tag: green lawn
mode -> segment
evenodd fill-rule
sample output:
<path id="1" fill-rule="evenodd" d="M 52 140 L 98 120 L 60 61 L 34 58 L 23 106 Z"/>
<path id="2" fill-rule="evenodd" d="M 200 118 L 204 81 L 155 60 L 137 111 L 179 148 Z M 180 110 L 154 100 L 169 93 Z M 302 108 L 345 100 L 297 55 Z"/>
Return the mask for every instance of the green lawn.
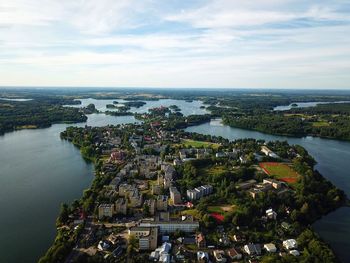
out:
<path id="1" fill-rule="evenodd" d="M 183 139 L 182 142 L 182 144 L 186 147 L 193 147 L 200 148 L 204 147 L 205 148 L 209 148 L 218 149 L 220 145 L 216 143 L 207 142 L 203 141 L 199 141 L 187 139 Z"/>
<path id="2" fill-rule="evenodd" d="M 229 171 L 225 166 L 221 165 L 212 165 L 212 166 L 201 168 L 200 169 L 200 174 L 207 175 L 220 175 L 224 173 L 229 172 Z"/>
<path id="3" fill-rule="evenodd" d="M 224 215 L 229 212 L 230 212 L 234 211 L 235 207 L 234 205 L 214 205 L 216 206 L 212 205 L 214 206 L 208 206 L 207 210 L 209 214 L 210 213 L 216 213 Z"/>
<path id="4" fill-rule="evenodd" d="M 326 127 L 331 125 L 327 122 L 325 121 L 319 121 L 317 122 L 313 122 L 312 125 L 314 127 Z"/>

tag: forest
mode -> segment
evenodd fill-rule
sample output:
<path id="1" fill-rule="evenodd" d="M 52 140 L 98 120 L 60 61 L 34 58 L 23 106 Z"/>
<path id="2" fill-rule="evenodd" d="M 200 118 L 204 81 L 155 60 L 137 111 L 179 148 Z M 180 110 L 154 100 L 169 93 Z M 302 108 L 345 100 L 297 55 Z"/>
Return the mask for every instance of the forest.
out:
<path id="1" fill-rule="evenodd" d="M 27 128 L 39 128 L 48 127 L 54 123 L 59 123 L 63 122 L 67 123 L 80 122 L 84 122 L 88 119 L 78 108 L 66 107 L 62 105 L 71 104 L 77 104 L 75 100 L 52 97 L 42 97 L 26 101 L 13 101 L 0 99 L 0 134 L 18 129 Z"/>

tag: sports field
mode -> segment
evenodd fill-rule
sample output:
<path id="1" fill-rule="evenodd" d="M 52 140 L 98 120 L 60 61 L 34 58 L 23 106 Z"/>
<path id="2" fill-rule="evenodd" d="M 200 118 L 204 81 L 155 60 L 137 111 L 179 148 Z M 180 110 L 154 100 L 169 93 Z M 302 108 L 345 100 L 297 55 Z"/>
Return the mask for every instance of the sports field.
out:
<path id="1" fill-rule="evenodd" d="M 287 164 L 275 162 L 263 162 L 259 164 L 262 169 L 263 169 L 265 173 L 280 180 L 291 184 L 296 183 L 300 175 L 289 166 Z"/>

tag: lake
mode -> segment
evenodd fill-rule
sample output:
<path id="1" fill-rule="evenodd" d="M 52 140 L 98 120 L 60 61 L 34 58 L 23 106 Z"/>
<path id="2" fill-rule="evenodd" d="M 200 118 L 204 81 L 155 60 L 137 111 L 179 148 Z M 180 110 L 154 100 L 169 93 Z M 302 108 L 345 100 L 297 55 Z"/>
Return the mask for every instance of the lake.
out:
<path id="1" fill-rule="evenodd" d="M 133 107 L 128 111 L 135 113 L 145 113 L 151 108 L 159 107 L 164 106 L 177 105 L 181 109 L 181 113 L 186 116 L 193 114 L 204 114 L 208 113 L 206 110 L 201 108 L 201 106 L 204 106 L 203 102 L 197 100 L 191 101 L 193 102 L 188 102 L 184 100 L 164 99 L 158 99 L 160 100 L 144 101 L 146 104 L 138 108 Z M 90 98 L 88 99 L 78 99 L 82 102 L 80 105 L 67 105 L 65 106 L 78 107 L 85 107 L 90 104 L 94 104 L 97 110 L 104 112 L 108 110 L 111 111 L 115 111 L 118 109 L 107 109 L 106 106 L 108 104 L 113 104 L 114 100 L 119 103 L 114 106 L 119 106 L 128 101 L 121 99 L 103 100 L 99 100 Z"/>
<path id="2" fill-rule="evenodd" d="M 330 104 L 345 103 L 349 103 L 350 101 L 338 101 L 336 102 L 298 102 L 292 103 L 288 105 L 278 106 L 274 107 L 273 111 L 284 111 L 289 110 L 295 108 L 301 108 L 314 107 L 320 104 Z M 296 106 L 293 106 L 293 104 L 296 104 Z"/>
<path id="3" fill-rule="evenodd" d="M 7 133 L 0 137 L 0 206 L 2 213 L 0 220 L 0 245 L 1 249 L 0 262 L 36 262 L 51 244 L 55 236 L 55 221 L 61 202 L 70 202 L 80 197 L 84 189 L 89 187 L 93 179 L 93 165 L 84 161 L 78 149 L 68 142 L 60 139 L 59 135 L 69 124 L 54 124 L 50 128 L 31 130 L 23 130 Z M 287 140 L 293 144 L 299 144 L 305 147 L 318 162 L 317 167 L 322 174 L 343 190 L 350 196 L 350 175 L 347 163 L 350 158 L 350 143 L 309 137 L 303 138 L 296 138 L 268 135 L 257 132 L 233 128 L 222 125 L 219 120 L 214 120 L 208 123 L 188 128 L 187 130 L 207 134 L 222 136 L 232 140 L 238 138 L 252 138 L 270 140 Z M 348 237 L 350 226 L 350 209 L 344 208 L 336 211 L 315 224 L 317 230 L 324 239 L 331 243 L 337 254 L 344 262 L 348 262 L 350 258 L 350 252 L 346 248 L 350 247 Z M 86 123 L 73 124 L 77 126 L 99 126 L 137 122 L 133 116 L 122 116 L 118 117 L 101 114 L 90 114 Z M 185 115 L 205 113 L 206 111 L 200 108 L 201 102 L 195 101 L 191 103 L 178 100 L 161 100 L 157 101 L 147 101 L 148 107 L 169 106 L 176 103 Z M 93 102 L 98 109 L 104 109 L 106 104 L 113 102 L 113 100 L 96 100 L 88 99 L 83 101 L 83 106 Z M 133 110 L 146 111 L 146 107 Z"/>

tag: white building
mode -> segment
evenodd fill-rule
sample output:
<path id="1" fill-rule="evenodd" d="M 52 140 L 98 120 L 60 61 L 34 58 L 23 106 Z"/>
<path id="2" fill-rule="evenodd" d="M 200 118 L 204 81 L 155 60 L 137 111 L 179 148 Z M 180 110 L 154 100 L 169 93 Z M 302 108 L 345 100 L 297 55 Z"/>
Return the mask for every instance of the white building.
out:
<path id="1" fill-rule="evenodd" d="M 283 241 L 283 246 L 287 249 L 289 250 L 297 248 L 297 243 L 295 239 L 290 239 Z"/>

